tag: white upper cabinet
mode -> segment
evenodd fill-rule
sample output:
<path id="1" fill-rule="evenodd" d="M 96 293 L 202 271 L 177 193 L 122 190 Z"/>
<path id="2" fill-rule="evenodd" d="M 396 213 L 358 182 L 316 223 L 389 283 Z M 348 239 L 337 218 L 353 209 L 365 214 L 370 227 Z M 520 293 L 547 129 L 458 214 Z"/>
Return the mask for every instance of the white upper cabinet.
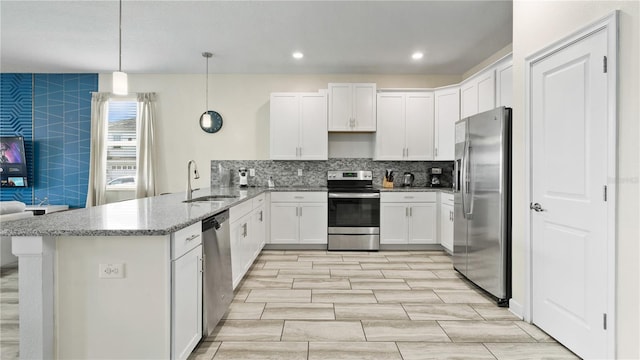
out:
<path id="1" fill-rule="evenodd" d="M 390 92 L 388 93 L 379 93 L 377 97 L 378 128 L 375 139 L 376 145 L 375 160 L 434 160 L 434 94 L 430 92 Z"/>
<path id="2" fill-rule="evenodd" d="M 493 109 L 500 106 L 512 107 L 512 101 L 513 80 L 512 65 L 512 56 L 509 55 L 488 68 L 474 75 L 462 83 L 460 87 L 460 96 L 461 102 L 460 106 L 461 118 L 465 118 L 472 115 Z"/>
<path id="3" fill-rule="evenodd" d="M 460 120 L 460 89 L 456 87 L 437 90 L 434 92 L 435 102 L 435 160 L 444 161 L 454 160 L 454 144 L 455 122 Z"/>
<path id="4" fill-rule="evenodd" d="M 320 93 L 272 93 L 270 103 L 270 159 L 275 160 L 327 160 L 328 156 L 327 109 L 327 95 Z"/>
<path id="5" fill-rule="evenodd" d="M 496 106 L 499 107 L 499 106 L 512 107 L 513 77 L 512 59 L 510 57 L 502 61 L 498 64 L 496 68 Z"/>
<path id="6" fill-rule="evenodd" d="M 328 93 L 329 99 L 328 130 L 338 132 L 376 132 L 376 84 L 372 83 L 330 83 L 328 86 Z"/>
<path id="7" fill-rule="evenodd" d="M 465 81 L 461 86 L 461 114 L 463 118 L 495 108 L 495 68 L 490 68 L 480 73 Z"/>

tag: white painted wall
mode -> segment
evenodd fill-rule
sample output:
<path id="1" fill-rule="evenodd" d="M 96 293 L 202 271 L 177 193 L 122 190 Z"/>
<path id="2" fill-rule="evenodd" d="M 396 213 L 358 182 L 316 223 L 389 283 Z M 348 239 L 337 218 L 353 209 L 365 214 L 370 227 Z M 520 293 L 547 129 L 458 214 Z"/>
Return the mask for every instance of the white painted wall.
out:
<path id="1" fill-rule="evenodd" d="M 525 76 L 524 61 L 525 57 L 617 9 L 621 10 L 619 38 L 618 159 L 618 177 L 614 180 L 618 187 L 617 206 L 617 282 L 616 286 L 617 306 L 616 326 L 617 340 L 617 357 L 623 359 L 640 359 L 639 337 L 640 304 L 639 233 L 639 128 L 638 124 L 639 76 L 640 11 L 638 1 L 525 1 L 515 0 L 514 4 L 513 53 L 514 65 L 513 172 L 513 299 L 524 304 L 524 222 L 529 213 L 528 206 L 525 202 L 525 134 L 524 122 Z"/>
<path id="2" fill-rule="evenodd" d="M 210 183 L 210 161 L 218 159 L 234 160 L 243 159 L 269 159 L 269 97 L 271 92 L 316 91 L 327 88 L 328 82 L 376 82 L 379 88 L 422 88 L 443 86 L 460 82 L 460 75 L 256 75 L 231 74 L 227 75 L 213 74 L 209 75 L 209 108 L 219 112 L 224 118 L 224 127 L 218 134 L 208 134 L 199 129 L 198 118 L 205 109 L 205 74 L 129 74 L 129 92 L 156 92 L 158 96 L 158 115 L 157 134 L 160 162 L 158 171 L 160 192 L 174 192 L 185 191 L 187 161 L 193 159 L 197 162 L 200 172 L 200 179 L 193 182 L 194 187 L 207 187 Z M 332 157 L 353 157 L 343 153 L 344 146 L 343 137 L 331 137 L 330 146 L 339 146 L 330 151 Z M 101 74 L 99 78 L 99 91 L 111 91 L 111 74 Z M 367 145 L 361 142 L 354 150 L 358 154 L 367 154 Z"/>

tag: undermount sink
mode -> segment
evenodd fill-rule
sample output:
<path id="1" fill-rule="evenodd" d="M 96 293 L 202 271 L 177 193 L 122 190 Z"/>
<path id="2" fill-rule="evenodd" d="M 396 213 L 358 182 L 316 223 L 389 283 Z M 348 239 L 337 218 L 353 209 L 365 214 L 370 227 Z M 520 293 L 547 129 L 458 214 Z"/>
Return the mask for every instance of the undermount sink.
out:
<path id="1" fill-rule="evenodd" d="M 214 202 L 218 201 L 219 202 L 223 201 L 227 199 L 231 199 L 238 198 L 238 196 L 236 195 L 206 195 L 208 196 L 204 196 L 183 201 L 183 202 L 187 203 L 194 202 Z"/>

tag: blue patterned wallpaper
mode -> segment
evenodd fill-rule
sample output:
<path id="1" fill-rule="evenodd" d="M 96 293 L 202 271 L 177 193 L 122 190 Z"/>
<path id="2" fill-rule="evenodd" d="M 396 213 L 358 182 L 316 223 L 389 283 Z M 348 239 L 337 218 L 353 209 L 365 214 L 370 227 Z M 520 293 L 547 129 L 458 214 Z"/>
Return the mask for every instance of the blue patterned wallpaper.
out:
<path id="1" fill-rule="evenodd" d="M 0 74 L 0 136 L 12 136 L 19 135 L 24 137 L 25 145 L 26 159 L 29 171 L 28 178 L 28 183 L 31 187 L 23 188 L 0 188 L 0 201 L 16 200 L 30 204 L 32 198 L 33 164 L 32 119 L 32 94 L 33 90 L 32 86 L 33 80 L 32 74 Z"/>
<path id="2" fill-rule="evenodd" d="M 50 204 L 66 204 L 72 207 L 85 207 L 87 191 L 90 153 L 91 103 L 91 92 L 98 90 L 98 74 L 34 74 L 34 142 L 35 166 L 34 203 L 47 197 Z"/>
<path id="3" fill-rule="evenodd" d="M 98 90 L 98 74 L 1 74 L 0 111 L 0 134 L 5 135 L 19 134 L 25 137 L 25 148 L 30 171 L 29 180 L 32 187 L 16 189 L 0 189 L 0 200 L 17 200 L 29 204 L 38 202 L 47 197 L 50 204 L 67 204 L 71 207 L 85 207 L 88 180 L 90 141 L 91 92 Z"/>

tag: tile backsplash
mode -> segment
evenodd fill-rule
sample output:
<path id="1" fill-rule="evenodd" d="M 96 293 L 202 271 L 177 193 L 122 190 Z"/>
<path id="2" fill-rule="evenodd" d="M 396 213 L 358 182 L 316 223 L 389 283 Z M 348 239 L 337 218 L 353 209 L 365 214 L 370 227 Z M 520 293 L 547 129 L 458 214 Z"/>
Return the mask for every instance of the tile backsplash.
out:
<path id="1" fill-rule="evenodd" d="M 433 166 L 442 168 L 441 187 L 452 188 L 453 161 L 374 161 L 369 158 L 331 158 L 326 161 L 293 161 L 271 160 L 211 160 L 211 187 L 230 186 L 238 186 L 239 179 L 238 172 L 239 168 L 255 169 L 255 177 L 248 177 L 250 186 L 267 186 L 268 178 L 272 177 L 276 186 L 326 186 L 326 175 L 328 170 L 373 170 L 373 179 L 374 185 L 381 186 L 383 177 L 386 169 L 392 169 L 395 175 L 394 186 L 401 186 L 403 172 L 411 172 L 415 175 L 414 187 L 430 186 L 430 170 Z M 220 167 L 225 174 L 230 174 L 228 184 L 223 184 L 221 178 Z M 298 176 L 298 169 L 302 169 L 302 176 Z"/>

